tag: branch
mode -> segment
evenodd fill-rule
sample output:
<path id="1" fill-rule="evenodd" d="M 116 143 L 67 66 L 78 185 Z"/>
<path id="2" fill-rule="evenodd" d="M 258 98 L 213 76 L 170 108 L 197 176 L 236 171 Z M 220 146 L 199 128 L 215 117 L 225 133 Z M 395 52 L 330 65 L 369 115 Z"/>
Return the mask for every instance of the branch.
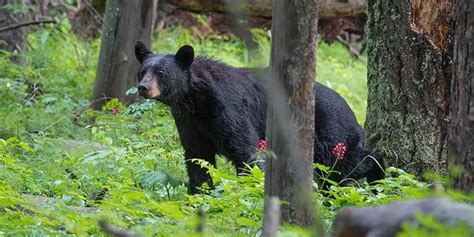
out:
<path id="1" fill-rule="evenodd" d="M 55 24 L 56 24 L 56 21 L 54 20 L 40 20 L 36 21 L 32 21 L 24 22 L 17 24 L 8 26 L 1 28 L 0 29 L 0 33 L 11 30 L 14 30 L 23 27 L 31 25 L 44 24 L 50 23 Z"/>
<path id="2" fill-rule="evenodd" d="M 356 45 L 353 45 L 348 39 L 347 41 L 342 37 L 340 35 L 336 37 L 337 40 L 347 48 L 352 55 L 356 56 L 357 59 L 360 59 L 361 55 Z"/>
<path id="3" fill-rule="evenodd" d="M 91 5 L 89 1 L 84 1 L 84 4 L 87 9 L 97 18 L 100 24 L 103 24 L 103 18 L 99 12 Z"/>
<path id="4" fill-rule="evenodd" d="M 135 237 L 139 236 L 135 233 L 129 232 L 129 231 L 118 228 L 108 223 L 104 220 L 99 220 L 98 223 L 102 231 L 114 237 Z"/>

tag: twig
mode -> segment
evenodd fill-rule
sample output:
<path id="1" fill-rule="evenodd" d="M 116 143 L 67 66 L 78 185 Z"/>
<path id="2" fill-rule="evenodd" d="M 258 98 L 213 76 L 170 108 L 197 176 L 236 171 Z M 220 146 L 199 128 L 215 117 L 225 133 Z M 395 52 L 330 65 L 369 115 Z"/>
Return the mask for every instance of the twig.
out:
<path id="1" fill-rule="evenodd" d="M 84 1 L 84 4 L 87 9 L 92 13 L 99 22 L 101 24 L 103 24 L 103 19 L 100 13 L 91 5 L 89 1 Z"/>
<path id="2" fill-rule="evenodd" d="M 14 30 L 23 27 L 31 25 L 44 24 L 53 23 L 51 24 L 56 24 L 56 21 L 54 20 L 39 20 L 37 21 L 32 21 L 24 22 L 13 25 L 8 26 L 1 28 L 0 29 L 0 33 L 3 32 L 11 30 Z"/>
<path id="3" fill-rule="evenodd" d="M 367 159 L 372 159 L 378 166 L 382 171 L 384 174 L 385 176 L 386 174 L 382 166 L 375 157 L 369 154 L 370 155 L 365 156 L 356 166 L 350 173 L 345 176 L 344 176 L 342 180 L 344 180 L 349 177 L 352 173 L 356 171 L 356 170 L 359 166 L 360 165 Z M 340 183 L 343 181 L 339 182 Z"/>
<path id="4" fill-rule="evenodd" d="M 109 234 L 114 237 L 134 237 L 139 236 L 135 233 L 129 232 L 130 231 L 120 229 L 108 223 L 104 220 L 99 220 L 98 223 L 102 231 Z"/>
<path id="5" fill-rule="evenodd" d="M 349 52 L 353 55 L 358 59 L 361 57 L 360 50 L 355 46 L 351 44 L 349 40 L 347 40 L 347 41 L 340 36 L 337 36 L 337 40 L 341 43 L 346 47 L 348 48 Z"/>

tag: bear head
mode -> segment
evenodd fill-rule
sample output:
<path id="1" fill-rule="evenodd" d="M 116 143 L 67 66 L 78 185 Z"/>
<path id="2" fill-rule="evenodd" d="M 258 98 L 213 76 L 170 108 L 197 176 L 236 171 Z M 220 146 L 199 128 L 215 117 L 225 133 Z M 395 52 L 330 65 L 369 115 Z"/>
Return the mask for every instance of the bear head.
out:
<path id="1" fill-rule="evenodd" d="M 158 100 L 166 104 L 168 104 L 179 97 L 186 88 L 189 78 L 189 69 L 194 59 L 194 51 L 192 47 L 188 45 L 185 45 L 180 48 L 175 55 L 161 55 L 153 54 L 150 49 L 147 48 L 143 42 L 138 41 L 135 46 L 135 55 L 140 64 L 140 68 L 138 72 L 138 89 L 139 95 L 146 98 Z"/>

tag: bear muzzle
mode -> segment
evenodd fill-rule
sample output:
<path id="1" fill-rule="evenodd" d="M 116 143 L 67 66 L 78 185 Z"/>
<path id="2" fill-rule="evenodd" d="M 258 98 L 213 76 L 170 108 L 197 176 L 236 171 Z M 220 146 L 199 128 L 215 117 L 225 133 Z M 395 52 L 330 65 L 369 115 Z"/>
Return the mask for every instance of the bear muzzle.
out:
<path id="1" fill-rule="evenodd" d="M 140 96 L 150 99 L 157 99 L 160 97 L 161 93 L 161 89 L 155 79 L 148 76 L 148 75 L 144 77 L 144 79 L 140 83 L 137 88 Z"/>
<path id="2" fill-rule="evenodd" d="M 144 96 L 145 96 L 148 90 L 148 87 L 144 85 L 139 85 L 137 89 L 138 89 L 139 95 L 143 97 Z"/>

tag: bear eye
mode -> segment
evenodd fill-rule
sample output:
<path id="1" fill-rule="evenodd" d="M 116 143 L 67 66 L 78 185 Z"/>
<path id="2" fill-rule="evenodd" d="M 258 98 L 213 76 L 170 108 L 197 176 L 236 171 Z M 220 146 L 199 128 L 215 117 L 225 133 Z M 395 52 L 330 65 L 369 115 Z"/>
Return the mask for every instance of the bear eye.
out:
<path id="1" fill-rule="evenodd" d="M 159 70 L 158 73 L 158 77 L 160 78 L 164 78 L 165 74 L 164 71 Z"/>

